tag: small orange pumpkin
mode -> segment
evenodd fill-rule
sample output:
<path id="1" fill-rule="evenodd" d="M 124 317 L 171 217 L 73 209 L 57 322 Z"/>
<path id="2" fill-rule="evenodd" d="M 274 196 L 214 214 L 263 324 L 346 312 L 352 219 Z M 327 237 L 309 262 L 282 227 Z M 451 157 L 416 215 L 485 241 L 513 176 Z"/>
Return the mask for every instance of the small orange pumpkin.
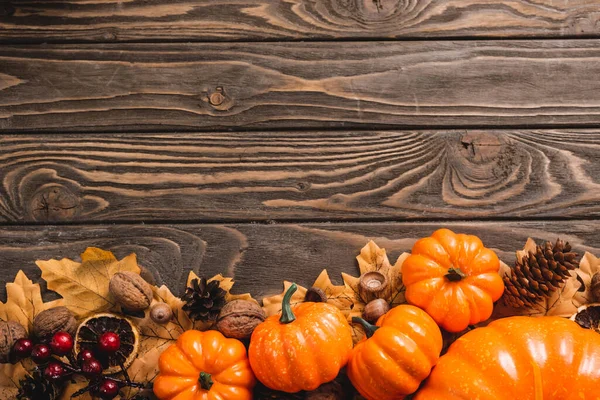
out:
<path id="1" fill-rule="evenodd" d="M 290 305 L 291 297 L 298 287 L 293 283 L 283 297 L 281 316 L 273 315 L 257 326 L 252 334 L 249 349 L 249 358 L 251 366 L 258 380 L 271 389 L 292 393 L 304 390 L 314 390 L 321 385 L 334 379 L 342 367 L 346 365 L 352 349 L 353 344 L 351 327 L 339 309 L 327 303 L 304 302 L 292 309 Z"/>
<path id="2" fill-rule="evenodd" d="M 600 334 L 581 328 L 575 322 L 559 317 L 528 317 L 518 316 L 495 320 L 486 327 L 472 330 L 455 341 L 441 358 L 423 387 L 418 392 L 414 400 L 511 400 L 515 399 L 548 400 L 599 400 L 600 366 Z"/>
<path id="3" fill-rule="evenodd" d="M 159 358 L 159 373 L 154 382 L 153 390 L 158 399 L 163 400 L 251 400 L 255 379 L 249 364 L 245 347 L 239 340 L 226 338 L 218 331 L 205 331 L 190 330 L 183 333 L 176 342 L 164 351 Z"/>
<path id="4" fill-rule="evenodd" d="M 425 311 L 410 305 L 399 305 L 380 317 L 375 326 L 357 317 L 352 320 L 363 325 L 367 337 L 357 344 L 353 350 L 350 360 L 347 366 L 347 374 L 352 383 L 362 396 L 369 400 L 392 400 L 401 399 L 417 390 L 422 381 L 427 378 L 439 358 L 443 343 L 441 332 L 436 323 Z"/>
<path id="5" fill-rule="evenodd" d="M 450 332 L 460 332 L 469 326 L 489 319 L 493 310 L 493 303 L 501 297 L 504 291 L 504 283 L 499 274 L 500 261 L 493 251 L 485 247 L 479 238 L 473 235 L 457 234 L 447 229 L 439 229 L 429 237 L 418 240 L 415 244 L 410 255 L 402 264 L 402 279 L 406 288 L 405 297 L 408 302 L 423 309 L 442 327 Z"/>

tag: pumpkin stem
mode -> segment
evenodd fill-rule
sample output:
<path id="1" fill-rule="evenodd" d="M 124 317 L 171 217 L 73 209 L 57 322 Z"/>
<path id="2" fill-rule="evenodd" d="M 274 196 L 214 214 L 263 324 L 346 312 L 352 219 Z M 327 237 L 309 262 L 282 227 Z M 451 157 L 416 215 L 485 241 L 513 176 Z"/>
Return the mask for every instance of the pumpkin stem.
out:
<path id="1" fill-rule="evenodd" d="M 198 381 L 200 382 L 202 389 L 206 390 L 210 390 L 214 382 L 212 380 L 211 374 L 205 372 L 201 372 Z"/>
<path id="2" fill-rule="evenodd" d="M 283 324 L 287 324 L 292 322 L 296 319 L 292 311 L 290 302 L 293 295 L 297 289 L 297 284 L 293 283 L 286 292 L 283 298 L 282 303 L 282 313 L 281 317 L 279 321 Z"/>
<path id="3" fill-rule="evenodd" d="M 358 323 L 362 325 L 365 331 L 365 333 L 367 337 L 368 338 L 372 337 L 376 330 L 380 328 L 379 326 L 374 325 L 359 317 L 353 317 L 352 320 L 353 323 Z"/>
<path id="4" fill-rule="evenodd" d="M 447 274 L 445 276 L 449 281 L 453 282 L 457 282 L 468 276 L 459 269 L 461 268 L 455 268 L 455 267 L 449 269 Z"/>

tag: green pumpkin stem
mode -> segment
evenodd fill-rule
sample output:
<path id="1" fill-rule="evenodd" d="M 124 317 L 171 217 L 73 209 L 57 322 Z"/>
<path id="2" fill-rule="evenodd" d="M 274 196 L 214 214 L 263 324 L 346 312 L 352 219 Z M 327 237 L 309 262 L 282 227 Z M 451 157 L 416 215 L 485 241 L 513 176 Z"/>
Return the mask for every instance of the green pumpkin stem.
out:
<path id="1" fill-rule="evenodd" d="M 357 323 L 362 325 L 364 329 L 365 333 L 367 337 L 368 338 L 372 337 L 376 330 L 380 328 L 379 326 L 374 325 L 359 317 L 353 317 L 352 320 L 353 323 Z"/>
<path id="2" fill-rule="evenodd" d="M 200 382 L 202 389 L 206 390 L 210 390 L 213 384 L 211 374 L 205 372 L 201 372 L 198 381 Z"/>
<path id="3" fill-rule="evenodd" d="M 286 292 L 283 298 L 282 303 L 282 313 L 281 317 L 279 321 L 283 324 L 287 324 L 292 322 L 296 319 L 294 314 L 293 314 L 290 302 L 293 295 L 297 289 L 297 284 L 293 283 Z"/>
<path id="4" fill-rule="evenodd" d="M 468 276 L 459 269 L 461 268 L 459 268 L 454 267 L 449 269 L 447 274 L 445 276 L 449 281 L 453 282 L 457 282 L 467 277 Z"/>

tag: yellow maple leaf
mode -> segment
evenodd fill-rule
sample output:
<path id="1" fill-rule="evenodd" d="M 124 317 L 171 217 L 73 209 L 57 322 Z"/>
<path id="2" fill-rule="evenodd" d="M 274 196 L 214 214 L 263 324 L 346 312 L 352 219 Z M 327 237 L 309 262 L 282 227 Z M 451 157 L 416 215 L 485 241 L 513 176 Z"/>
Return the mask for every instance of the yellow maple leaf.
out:
<path id="1" fill-rule="evenodd" d="M 284 281 L 284 288 L 282 293 L 272 296 L 263 298 L 263 309 L 267 316 L 275 315 L 280 313 L 282 308 L 281 306 L 283 298 L 285 294 L 292 284 L 292 282 Z M 307 289 L 297 284 L 297 291 L 293 295 L 290 302 L 291 305 L 294 306 L 303 302 L 306 295 Z"/>
<path id="2" fill-rule="evenodd" d="M 63 300 L 61 299 L 45 303 L 43 302 L 39 284 L 35 283 L 28 279 L 23 271 L 19 271 L 16 276 L 14 282 L 6 284 L 7 299 L 6 303 L 0 303 L 0 319 L 7 321 L 9 320 L 18 322 L 30 332 L 35 316 L 40 312 L 50 308 L 62 305 Z"/>
<path id="3" fill-rule="evenodd" d="M 594 297 L 591 292 L 591 282 L 592 278 L 596 273 L 600 273 L 600 258 L 599 258 L 588 252 L 586 252 L 582 258 L 579 265 L 579 269 L 576 270 L 578 276 L 583 283 L 582 289 L 575 294 L 575 303 L 578 307 L 595 302 Z"/>
<path id="4" fill-rule="evenodd" d="M 69 308 L 78 318 L 84 318 L 92 314 L 108 311 L 115 306 L 115 302 L 109 291 L 109 281 L 116 272 L 127 271 L 141 273 L 134 253 L 118 261 L 111 252 L 95 248 L 87 248 L 81 255 L 82 262 L 80 263 L 65 258 L 61 260 L 39 260 L 35 262 L 42 272 L 42 277 L 47 283 L 48 289 L 53 290 L 63 297 L 65 306 Z"/>

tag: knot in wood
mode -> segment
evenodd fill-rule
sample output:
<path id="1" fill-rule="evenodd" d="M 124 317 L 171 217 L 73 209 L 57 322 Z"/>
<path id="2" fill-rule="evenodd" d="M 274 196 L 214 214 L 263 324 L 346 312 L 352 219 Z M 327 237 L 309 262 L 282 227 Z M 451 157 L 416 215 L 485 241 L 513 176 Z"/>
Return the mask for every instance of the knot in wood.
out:
<path id="1" fill-rule="evenodd" d="M 78 215 L 80 208 L 80 203 L 79 198 L 66 187 L 57 185 L 52 185 L 41 188 L 34 194 L 30 203 L 30 213 L 32 218 L 37 221 L 59 221 L 70 220 L 74 218 Z"/>
<path id="2" fill-rule="evenodd" d="M 203 97 L 203 101 L 207 103 L 214 109 L 220 111 L 226 111 L 230 109 L 233 105 L 233 101 L 230 96 L 227 95 L 223 87 L 217 86 L 214 91 L 210 93 L 205 93 Z"/>
<path id="3" fill-rule="evenodd" d="M 210 104 L 214 106 L 218 106 L 222 104 L 224 102 L 225 98 L 222 93 L 223 92 L 218 91 L 214 93 L 213 93 L 210 95 L 209 100 Z"/>

